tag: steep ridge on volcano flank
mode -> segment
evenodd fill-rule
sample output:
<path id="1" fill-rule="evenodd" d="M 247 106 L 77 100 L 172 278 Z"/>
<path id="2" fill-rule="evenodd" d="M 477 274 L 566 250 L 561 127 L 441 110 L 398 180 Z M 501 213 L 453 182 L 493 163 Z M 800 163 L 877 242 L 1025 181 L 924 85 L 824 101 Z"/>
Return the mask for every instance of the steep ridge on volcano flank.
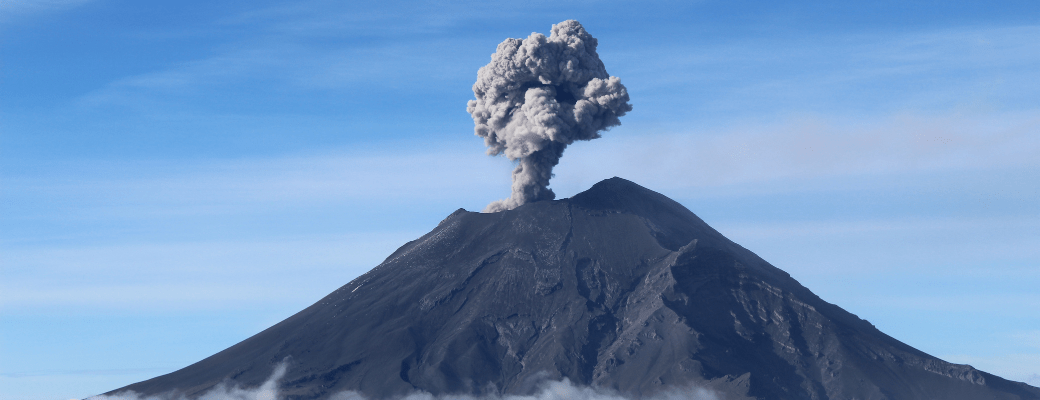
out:
<path id="1" fill-rule="evenodd" d="M 1040 389 L 932 357 L 886 335 L 864 320 L 820 299 L 788 275 L 718 233 L 684 207 L 662 195 L 625 180 L 612 177 L 569 199 L 530 203 L 509 211 L 485 214 L 457 210 L 426 235 L 401 247 L 379 266 L 284 321 L 236 345 L 181 370 L 123 388 L 147 394 L 176 390 L 189 396 L 198 395 L 227 379 L 249 387 L 261 384 L 281 360 L 291 360 L 280 388 L 287 399 L 316 399 L 353 389 L 373 398 L 393 397 L 418 390 L 439 394 L 531 393 L 546 379 L 612 388 L 637 398 L 671 387 L 709 386 L 730 399 L 1040 399 Z"/>

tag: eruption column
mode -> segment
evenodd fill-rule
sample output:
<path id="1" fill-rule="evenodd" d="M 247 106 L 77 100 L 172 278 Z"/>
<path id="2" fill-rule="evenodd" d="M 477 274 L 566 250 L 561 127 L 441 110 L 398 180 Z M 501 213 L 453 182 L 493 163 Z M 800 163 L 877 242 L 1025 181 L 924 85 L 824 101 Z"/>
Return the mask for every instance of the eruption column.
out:
<path id="1" fill-rule="evenodd" d="M 600 132 L 620 124 L 619 117 L 631 110 L 627 91 L 618 78 L 609 76 L 596 51 L 597 41 L 576 20 L 568 20 L 552 26 L 550 37 L 534 32 L 526 39 L 508 39 L 499 44 L 489 64 L 479 69 L 473 89 L 476 99 L 468 102 L 467 110 L 474 118 L 476 135 L 483 137 L 490 156 L 504 154 L 509 160 L 520 160 L 512 175 L 512 193 L 509 198 L 492 202 L 483 212 L 494 212 L 511 209 L 528 202 L 555 199 L 555 194 L 548 187 L 553 167 L 558 164 L 565 148 L 576 140 L 592 140 L 600 137 Z"/>

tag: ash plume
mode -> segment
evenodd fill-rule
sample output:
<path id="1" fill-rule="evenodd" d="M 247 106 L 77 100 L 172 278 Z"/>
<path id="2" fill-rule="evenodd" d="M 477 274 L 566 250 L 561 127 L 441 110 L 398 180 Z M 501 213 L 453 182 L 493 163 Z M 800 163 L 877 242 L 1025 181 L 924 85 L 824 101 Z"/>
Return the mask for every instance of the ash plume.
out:
<path id="1" fill-rule="evenodd" d="M 596 51 L 598 42 L 576 20 L 568 20 L 552 26 L 550 37 L 535 32 L 525 39 L 507 39 L 498 46 L 489 64 L 479 69 L 473 89 L 476 99 L 468 101 L 467 110 L 474 118 L 476 135 L 484 138 L 489 156 L 502 154 L 518 163 L 512 174 L 512 193 L 509 198 L 492 202 L 483 212 L 494 212 L 511 209 L 528 202 L 555 199 L 555 194 L 548 187 L 553 167 L 558 164 L 565 148 L 574 141 L 598 139 L 601 131 L 620 124 L 619 118 L 632 109 L 627 91 L 617 77 L 609 76 Z"/>

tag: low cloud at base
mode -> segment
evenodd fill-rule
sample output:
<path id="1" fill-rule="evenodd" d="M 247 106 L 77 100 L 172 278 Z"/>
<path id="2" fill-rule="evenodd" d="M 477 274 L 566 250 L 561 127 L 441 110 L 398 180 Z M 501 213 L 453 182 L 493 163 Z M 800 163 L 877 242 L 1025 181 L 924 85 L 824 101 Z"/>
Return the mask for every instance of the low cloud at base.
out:
<path id="1" fill-rule="evenodd" d="M 416 391 L 393 400 L 613 400 L 629 400 L 630 398 L 614 390 L 572 384 L 568 378 L 559 381 L 548 380 L 539 385 L 539 389 L 533 395 L 484 395 L 480 396 L 464 395 L 436 395 L 423 391 Z M 222 383 L 193 400 L 279 400 L 283 398 L 279 393 L 278 384 L 288 370 L 287 363 L 283 363 L 277 366 L 272 374 L 262 385 L 251 389 L 243 388 L 235 384 Z M 712 390 L 695 387 L 688 388 L 671 388 L 653 396 L 641 398 L 648 400 L 721 400 Z M 132 391 L 126 391 L 110 395 L 99 395 L 90 397 L 84 400 L 188 400 L 193 398 L 175 391 L 146 396 Z M 328 400 L 375 400 L 355 391 L 342 391 L 329 396 Z"/>

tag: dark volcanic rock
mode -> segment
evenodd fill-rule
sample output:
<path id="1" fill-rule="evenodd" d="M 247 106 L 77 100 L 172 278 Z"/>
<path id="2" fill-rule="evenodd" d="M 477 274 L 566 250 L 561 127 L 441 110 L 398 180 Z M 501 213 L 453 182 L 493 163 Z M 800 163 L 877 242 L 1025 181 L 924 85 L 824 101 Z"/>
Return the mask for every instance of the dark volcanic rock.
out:
<path id="1" fill-rule="evenodd" d="M 507 212 L 483 214 L 457 210 L 428 234 L 401 247 L 382 264 L 290 318 L 234 346 L 179 371 L 125 387 L 147 395 L 173 390 L 195 396 L 228 379 L 245 386 L 260 385 L 283 358 L 291 360 L 280 390 L 289 399 L 319 399 L 344 390 L 356 390 L 376 399 L 422 390 L 434 393 L 530 393 L 541 380 L 567 378 L 578 384 L 608 387 L 635 397 L 651 395 L 667 387 L 707 386 L 727 394 L 728 398 L 799 399 L 1040 399 L 1040 389 L 937 359 L 885 335 L 869 323 L 819 298 L 784 272 L 719 234 L 680 204 L 626 180 L 613 177 L 570 199 L 532 203 Z"/>

